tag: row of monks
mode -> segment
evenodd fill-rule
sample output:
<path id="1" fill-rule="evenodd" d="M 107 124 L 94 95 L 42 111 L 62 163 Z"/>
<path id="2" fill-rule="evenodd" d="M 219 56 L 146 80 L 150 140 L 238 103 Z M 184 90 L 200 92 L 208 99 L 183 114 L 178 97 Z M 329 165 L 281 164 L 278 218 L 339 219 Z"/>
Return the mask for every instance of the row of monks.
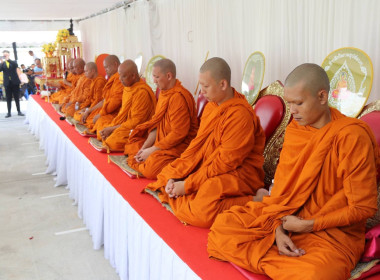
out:
<path id="1" fill-rule="evenodd" d="M 98 140 L 111 151 L 125 152 L 128 165 L 148 178 L 157 180 L 147 186 L 151 190 L 158 191 L 160 200 L 169 204 L 177 218 L 191 225 L 210 228 L 207 249 L 211 258 L 232 262 L 245 269 L 277 279 L 347 279 L 364 251 L 366 219 L 374 215 L 377 209 L 377 191 L 376 172 L 379 161 L 379 150 L 370 128 L 362 121 L 344 116 L 338 111 L 328 106 L 329 80 L 324 70 L 316 64 L 303 64 L 294 69 L 285 80 L 284 97 L 294 118 L 286 129 L 285 138 L 271 192 L 264 188 L 263 156 L 265 137 L 260 121 L 244 96 L 231 87 L 231 69 L 222 58 L 211 58 L 202 65 L 199 74 L 200 91 L 208 101 L 199 124 L 193 96 L 176 77 L 176 65 L 169 59 L 158 60 L 153 67 L 153 79 L 160 91 L 158 101 L 148 85 L 140 77 L 135 63 L 129 59 L 120 64 L 116 56 L 110 55 L 103 62 L 109 80 L 98 75 L 96 64 L 78 59 L 69 62 L 70 73 L 61 85 L 62 89 L 51 96 L 52 102 L 59 103 L 61 111 L 87 127 L 87 132 L 95 134 Z"/>

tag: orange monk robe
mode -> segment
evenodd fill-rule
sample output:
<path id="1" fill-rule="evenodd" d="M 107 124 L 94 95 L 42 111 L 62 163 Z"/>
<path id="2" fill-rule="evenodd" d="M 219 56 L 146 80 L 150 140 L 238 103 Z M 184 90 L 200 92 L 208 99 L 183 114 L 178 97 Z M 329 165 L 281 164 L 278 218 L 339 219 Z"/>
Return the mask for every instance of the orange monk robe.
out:
<path id="1" fill-rule="evenodd" d="M 62 93 L 62 91 L 67 90 L 69 88 L 71 88 L 72 87 L 65 84 L 61 81 L 59 82 L 60 86 L 60 90 L 54 93 L 50 96 L 49 101 L 52 103 L 58 103 L 59 99 L 59 97 Z M 71 83 L 74 75 L 70 71 L 67 76 L 66 80 Z"/>
<path id="2" fill-rule="evenodd" d="M 237 206 L 218 215 L 210 231 L 208 241 L 208 251 L 211 257 L 232 262 L 255 273 L 266 274 L 273 279 L 348 279 L 352 270 L 359 260 L 364 249 L 366 219 L 374 215 L 377 207 L 376 167 L 379 152 L 376 141 L 368 126 L 362 121 L 346 117 L 334 109 L 331 109 L 332 121 L 320 129 L 299 125 L 293 120 L 286 130 L 285 139 L 275 177 L 271 197 L 264 197 L 262 202 L 249 202 L 245 207 Z M 292 233 L 290 237 L 297 248 L 305 249 L 306 254 L 300 257 L 291 257 L 279 255 L 275 240 L 275 230 L 281 223 L 280 219 L 287 215 L 296 215 L 304 219 L 315 219 L 312 233 Z"/>
<path id="3" fill-rule="evenodd" d="M 181 221 L 197 226 L 210 227 L 218 213 L 229 208 L 234 205 L 243 205 L 252 200 L 256 190 L 263 187 L 264 173 L 262 166 L 264 161 L 263 154 L 265 142 L 265 135 L 259 121 L 252 108 L 248 103 L 243 95 L 234 90 L 234 97 L 219 106 L 215 103 L 208 103 L 205 108 L 198 133 L 196 137 L 178 159 L 166 166 L 157 177 L 158 181 L 148 185 L 148 189 L 160 191 L 159 197 L 162 202 L 169 203 L 175 214 Z M 165 190 L 168 179 L 184 180 L 186 195 L 175 198 L 169 198 Z"/>
<path id="4" fill-rule="evenodd" d="M 111 126 L 121 125 L 115 129 L 103 143 L 107 147 L 112 151 L 118 151 L 123 152 L 131 131 L 138 125 L 151 119 L 154 113 L 156 105 L 156 98 L 150 86 L 145 83 L 141 78 L 140 81 L 134 84 L 130 87 L 124 87 L 122 106 L 117 116 L 109 124 L 102 127 L 98 126 L 100 119 L 96 122 L 98 139 L 102 140 L 98 132 L 107 126 Z"/>
<path id="5" fill-rule="evenodd" d="M 187 147 L 195 136 L 198 128 L 198 122 L 194 99 L 192 95 L 182 85 L 178 79 L 175 85 L 172 89 L 161 91 L 154 116 L 151 120 L 136 127 L 131 134 L 123 152 L 129 156 L 128 161 L 129 166 L 138 171 L 148 178 L 155 179 L 162 168 L 180 156 L 180 155 Z M 160 149 L 154 152 L 143 163 L 139 163 L 133 158 L 144 144 L 149 132 L 156 128 L 157 130 L 156 139 L 154 145 Z"/>
<path id="6" fill-rule="evenodd" d="M 105 115 L 100 117 L 92 129 L 93 132 L 97 131 L 97 136 L 98 140 L 102 140 L 99 132 L 105 128 L 111 126 L 119 125 L 128 119 L 131 115 L 127 116 L 134 105 L 133 111 L 139 110 L 141 112 L 133 112 L 134 115 L 139 115 L 139 118 L 133 128 L 138 124 L 142 123 L 150 119 L 153 114 L 155 107 L 156 100 L 152 101 L 152 96 L 155 99 L 154 95 L 150 87 L 142 79 L 131 87 L 124 87 L 122 96 L 121 107 L 117 115 L 113 116 L 112 114 Z M 131 119 L 131 123 L 135 124 L 135 121 Z M 132 96 L 134 104 L 132 106 Z M 139 100 L 140 97 L 143 100 Z M 148 119 L 147 116 L 151 116 Z M 123 147 L 122 152 L 124 149 L 124 145 Z"/>
<path id="7" fill-rule="evenodd" d="M 75 89 L 75 86 L 78 80 L 80 75 L 69 73 L 68 76 L 67 80 L 73 85 L 69 86 L 66 86 L 66 88 L 55 93 L 50 97 L 51 103 L 55 103 L 56 104 L 61 103 L 62 99 L 69 94 L 74 87 Z"/>
<path id="8" fill-rule="evenodd" d="M 68 103 L 72 103 L 69 105 L 66 103 L 60 110 L 68 116 L 73 117 L 75 110 L 76 102 L 82 103 L 82 102 L 86 100 L 88 93 L 89 95 L 89 90 L 91 83 L 91 79 L 88 79 L 84 74 L 78 81 L 75 88 L 72 91 L 69 98 Z"/>
<path id="9" fill-rule="evenodd" d="M 96 110 L 92 111 L 88 117 L 87 117 L 85 125 L 91 130 L 94 126 L 93 119 L 96 115 L 100 114 L 101 117 L 107 115 L 112 115 L 113 117 L 117 115 L 120 109 L 122 101 L 123 89 L 124 88 L 119 78 L 119 74 L 115 72 L 107 82 L 103 89 L 103 98 L 104 102 L 102 107 Z"/>
<path id="10" fill-rule="evenodd" d="M 82 109 L 87 108 L 91 108 L 98 104 L 103 98 L 102 99 L 103 93 L 103 89 L 106 83 L 106 81 L 104 77 L 100 75 L 95 78 L 91 80 L 91 84 L 89 88 L 84 91 L 86 91 L 86 95 L 87 97 L 84 102 L 80 104 L 79 110 L 77 110 L 74 114 L 74 119 L 78 121 L 81 121 L 82 114 L 81 113 Z"/>

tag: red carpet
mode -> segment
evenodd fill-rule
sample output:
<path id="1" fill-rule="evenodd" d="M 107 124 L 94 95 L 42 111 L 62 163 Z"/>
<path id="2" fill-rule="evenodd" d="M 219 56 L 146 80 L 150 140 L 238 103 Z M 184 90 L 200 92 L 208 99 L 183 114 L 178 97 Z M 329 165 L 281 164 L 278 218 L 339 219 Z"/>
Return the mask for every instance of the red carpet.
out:
<path id="1" fill-rule="evenodd" d="M 64 121 L 59 120 L 60 115 L 55 111 L 51 104 L 46 102 L 38 96 L 32 96 L 50 117 L 76 146 L 94 165 L 123 197 L 150 226 L 176 253 L 197 275 L 203 279 L 246 279 L 241 273 L 228 263 L 208 259 L 208 254 L 206 249 L 208 229 L 199 228 L 191 226 L 186 226 L 179 222 L 179 220 L 163 207 L 150 195 L 141 193 L 144 187 L 151 181 L 146 179 L 130 179 L 120 168 L 113 164 L 108 162 L 106 154 L 96 151 L 88 142 L 88 138 L 80 136 L 73 126 Z M 257 274 L 257 280 L 270 279 Z"/>

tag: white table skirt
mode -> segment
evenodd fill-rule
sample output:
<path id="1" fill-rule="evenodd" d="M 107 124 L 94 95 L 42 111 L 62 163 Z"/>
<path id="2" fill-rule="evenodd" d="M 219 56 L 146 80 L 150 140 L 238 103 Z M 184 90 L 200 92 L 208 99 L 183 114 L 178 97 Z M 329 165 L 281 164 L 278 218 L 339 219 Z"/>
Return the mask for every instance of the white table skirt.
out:
<path id="1" fill-rule="evenodd" d="M 52 173 L 57 175 L 55 186 L 66 185 L 70 192 L 70 196 L 78 207 L 78 216 L 82 219 L 92 237 L 94 249 L 100 249 L 103 245 L 105 257 L 116 270 L 121 279 L 200 279 L 151 228 L 142 218 L 105 178 L 83 153 L 76 147 L 60 128 L 45 112 L 34 99 L 29 98 L 26 121 L 29 125 L 29 130 L 40 140 L 40 148 L 45 151 L 47 168 L 46 173 Z"/>

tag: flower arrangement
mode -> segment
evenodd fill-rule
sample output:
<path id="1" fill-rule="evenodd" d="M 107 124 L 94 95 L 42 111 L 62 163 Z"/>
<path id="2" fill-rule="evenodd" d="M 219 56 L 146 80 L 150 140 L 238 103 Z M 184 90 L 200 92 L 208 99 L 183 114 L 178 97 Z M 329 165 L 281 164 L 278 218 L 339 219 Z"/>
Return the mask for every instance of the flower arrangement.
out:
<path id="1" fill-rule="evenodd" d="M 48 57 L 52 57 L 54 50 L 55 52 L 56 47 L 54 43 L 50 43 L 42 45 L 42 50 L 46 55 Z"/>
<path id="2" fill-rule="evenodd" d="M 56 38 L 56 42 L 65 42 L 69 36 L 69 31 L 66 29 L 62 29 L 58 31 Z"/>

